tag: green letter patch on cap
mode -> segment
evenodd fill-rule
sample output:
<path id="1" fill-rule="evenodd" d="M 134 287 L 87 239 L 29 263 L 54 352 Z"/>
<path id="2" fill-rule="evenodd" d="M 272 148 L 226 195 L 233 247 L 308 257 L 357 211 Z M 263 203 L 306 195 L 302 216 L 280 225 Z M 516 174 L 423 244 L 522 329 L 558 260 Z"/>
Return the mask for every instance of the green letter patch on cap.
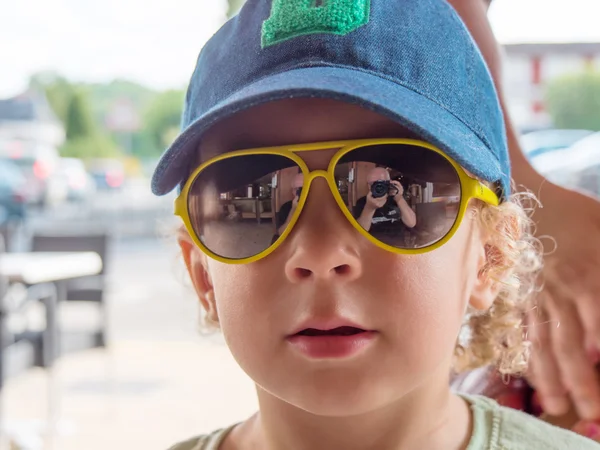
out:
<path id="1" fill-rule="evenodd" d="M 370 14 L 370 0 L 273 0 L 271 15 L 262 25 L 262 47 L 264 48 L 298 36 L 322 33 L 345 35 L 368 23 Z"/>

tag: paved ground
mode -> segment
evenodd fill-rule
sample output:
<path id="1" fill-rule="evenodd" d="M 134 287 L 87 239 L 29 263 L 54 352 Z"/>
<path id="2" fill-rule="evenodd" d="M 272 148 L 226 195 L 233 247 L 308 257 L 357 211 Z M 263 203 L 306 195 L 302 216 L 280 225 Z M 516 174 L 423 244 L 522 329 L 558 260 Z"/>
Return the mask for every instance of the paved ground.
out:
<path id="1" fill-rule="evenodd" d="M 218 336 L 202 338 L 196 331 L 198 311 L 193 294 L 183 281 L 185 277 L 174 245 L 155 239 L 126 239 L 114 243 L 109 262 L 110 344 L 109 350 L 94 350 L 73 354 L 60 360 L 51 379 L 43 370 L 34 370 L 8 382 L 3 401 L 3 414 L 12 433 L 22 435 L 29 443 L 28 449 L 61 450 L 164 450 L 174 442 L 242 419 L 252 413 L 256 407 L 252 384 L 236 365 Z M 49 415 L 48 404 L 49 380 L 53 388 L 55 416 L 58 420 L 56 430 L 51 439 L 39 440 Z"/>
<path id="2" fill-rule="evenodd" d="M 119 236 L 140 236 L 153 237 L 159 229 L 161 224 L 172 223 L 173 202 L 175 197 L 174 193 L 161 197 L 154 196 L 150 191 L 149 180 L 144 179 L 130 180 L 121 190 L 113 192 L 101 191 L 87 201 L 78 203 L 67 203 L 56 206 L 52 210 L 42 213 L 32 212 L 30 219 L 30 227 L 34 229 L 38 228 L 75 227 L 90 228 L 102 227 Z"/>

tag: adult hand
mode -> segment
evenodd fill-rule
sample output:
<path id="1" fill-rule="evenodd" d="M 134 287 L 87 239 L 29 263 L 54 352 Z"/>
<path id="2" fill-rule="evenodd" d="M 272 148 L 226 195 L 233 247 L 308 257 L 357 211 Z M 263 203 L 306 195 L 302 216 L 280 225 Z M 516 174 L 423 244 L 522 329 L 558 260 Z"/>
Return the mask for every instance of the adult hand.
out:
<path id="1" fill-rule="evenodd" d="M 402 185 L 399 181 L 395 180 L 391 180 L 390 183 L 393 186 L 397 189 L 397 193 L 394 196 L 394 200 L 398 201 L 399 200 L 403 198 L 404 190 L 403 186 Z"/>
<path id="2" fill-rule="evenodd" d="M 293 199 L 292 202 L 292 210 L 295 210 L 297 208 L 299 201 L 299 195 L 296 194 Z"/>
<path id="3" fill-rule="evenodd" d="M 373 197 L 372 192 L 369 191 L 366 198 L 366 202 L 367 206 L 374 210 L 381 208 L 386 204 L 388 196 L 379 197 L 377 198 Z"/>
<path id="4" fill-rule="evenodd" d="M 529 314 L 529 331 L 533 344 L 531 364 L 528 378 L 537 391 L 544 410 L 551 415 L 566 414 L 572 402 L 580 418 L 590 420 L 600 419 L 600 385 L 596 365 L 599 361 L 600 337 L 600 202 L 584 194 L 562 188 L 546 181 L 542 186 L 539 196 L 543 206 L 535 212 L 534 219 L 538 225 L 538 236 L 550 236 L 556 240 L 556 250 L 546 257 L 544 272 L 544 290 L 540 296 L 539 308 Z M 547 240 L 543 245 L 551 252 L 555 245 Z"/>

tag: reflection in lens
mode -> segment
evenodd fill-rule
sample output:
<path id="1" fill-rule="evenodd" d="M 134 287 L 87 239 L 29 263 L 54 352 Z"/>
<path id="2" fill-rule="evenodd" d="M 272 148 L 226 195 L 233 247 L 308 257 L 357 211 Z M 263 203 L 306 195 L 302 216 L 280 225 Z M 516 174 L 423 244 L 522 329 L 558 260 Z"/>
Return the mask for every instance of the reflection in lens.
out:
<path id="1" fill-rule="evenodd" d="M 447 235 L 457 219 L 461 198 L 460 182 L 457 172 L 448 160 L 434 151 L 411 145 L 387 144 L 367 146 L 353 150 L 343 156 L 336 166 L 334 175 L 337 190 L 347 208 L 358 223 L 379 241 L 396 248 L 417 249 L 432 245 Z M 193 182 L 188 199 L 188 211 L 194 231 L 205 246 L 216 255 L 230 259 L 241 259 L 255 256 L 270 247 L 287 229 L 294 215 L 304 184 L 304 176 L 294 161 L 284 156 L 263 154 L 239 156 L 218 161 L 205 168 Z"/>
<path id="2" fill-rule="evenodd" d="M 219 256 L 231 259 L 241 259 L 255 256 L 269 247 L 286 227 L 292 214 L 294 196 L 302 186 L 302 176 L 298 167 L 291 159 L 277 155 L 247 155 L 217 161 L 203 170 L 193 183 L 188 198 L 188 212 L 195 232 L 204 245 L 212 252 Z"/>
<path id="3" fill-rule="evenodd" d="M 461 197 L 459 177 L 454 168 L 447 159 L 432 150 L 412 145 L 385 144 L 362 147 L 347 153 L 338 163 L 336 170 L 336 182 L 340 185 L 346 184 L 350 186 L 350 193 L 346 195 L 345 202 L 357 222 L 374 237 L 385 244 L 398 248 L 415 249 L 430 246 L 446 236 L 457 219 Z"/>

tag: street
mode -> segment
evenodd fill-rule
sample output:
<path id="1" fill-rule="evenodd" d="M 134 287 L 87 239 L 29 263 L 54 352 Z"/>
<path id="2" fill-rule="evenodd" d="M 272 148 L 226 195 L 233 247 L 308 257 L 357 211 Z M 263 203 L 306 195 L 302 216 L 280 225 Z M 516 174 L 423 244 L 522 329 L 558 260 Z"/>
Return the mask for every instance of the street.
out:
<path id="1" fill-rule="evenodd" d="M 76 229 L 103 229 L 118 237 L 123 236 L 141 236 L 154 237 L 163 232 L 165 227 L 169 227 L 176 223 L 173 214 L 174 193 L 163 197 L 152 196 L 148 179 L 131 179 L 121 189 L 113 191 L 99 191 L 90 198 L 80 202 L 66 202 L 55 206 L 46 211 L 32 211 L 29 218 L 29 228 L 46 230 L 59 228 Z"/>

